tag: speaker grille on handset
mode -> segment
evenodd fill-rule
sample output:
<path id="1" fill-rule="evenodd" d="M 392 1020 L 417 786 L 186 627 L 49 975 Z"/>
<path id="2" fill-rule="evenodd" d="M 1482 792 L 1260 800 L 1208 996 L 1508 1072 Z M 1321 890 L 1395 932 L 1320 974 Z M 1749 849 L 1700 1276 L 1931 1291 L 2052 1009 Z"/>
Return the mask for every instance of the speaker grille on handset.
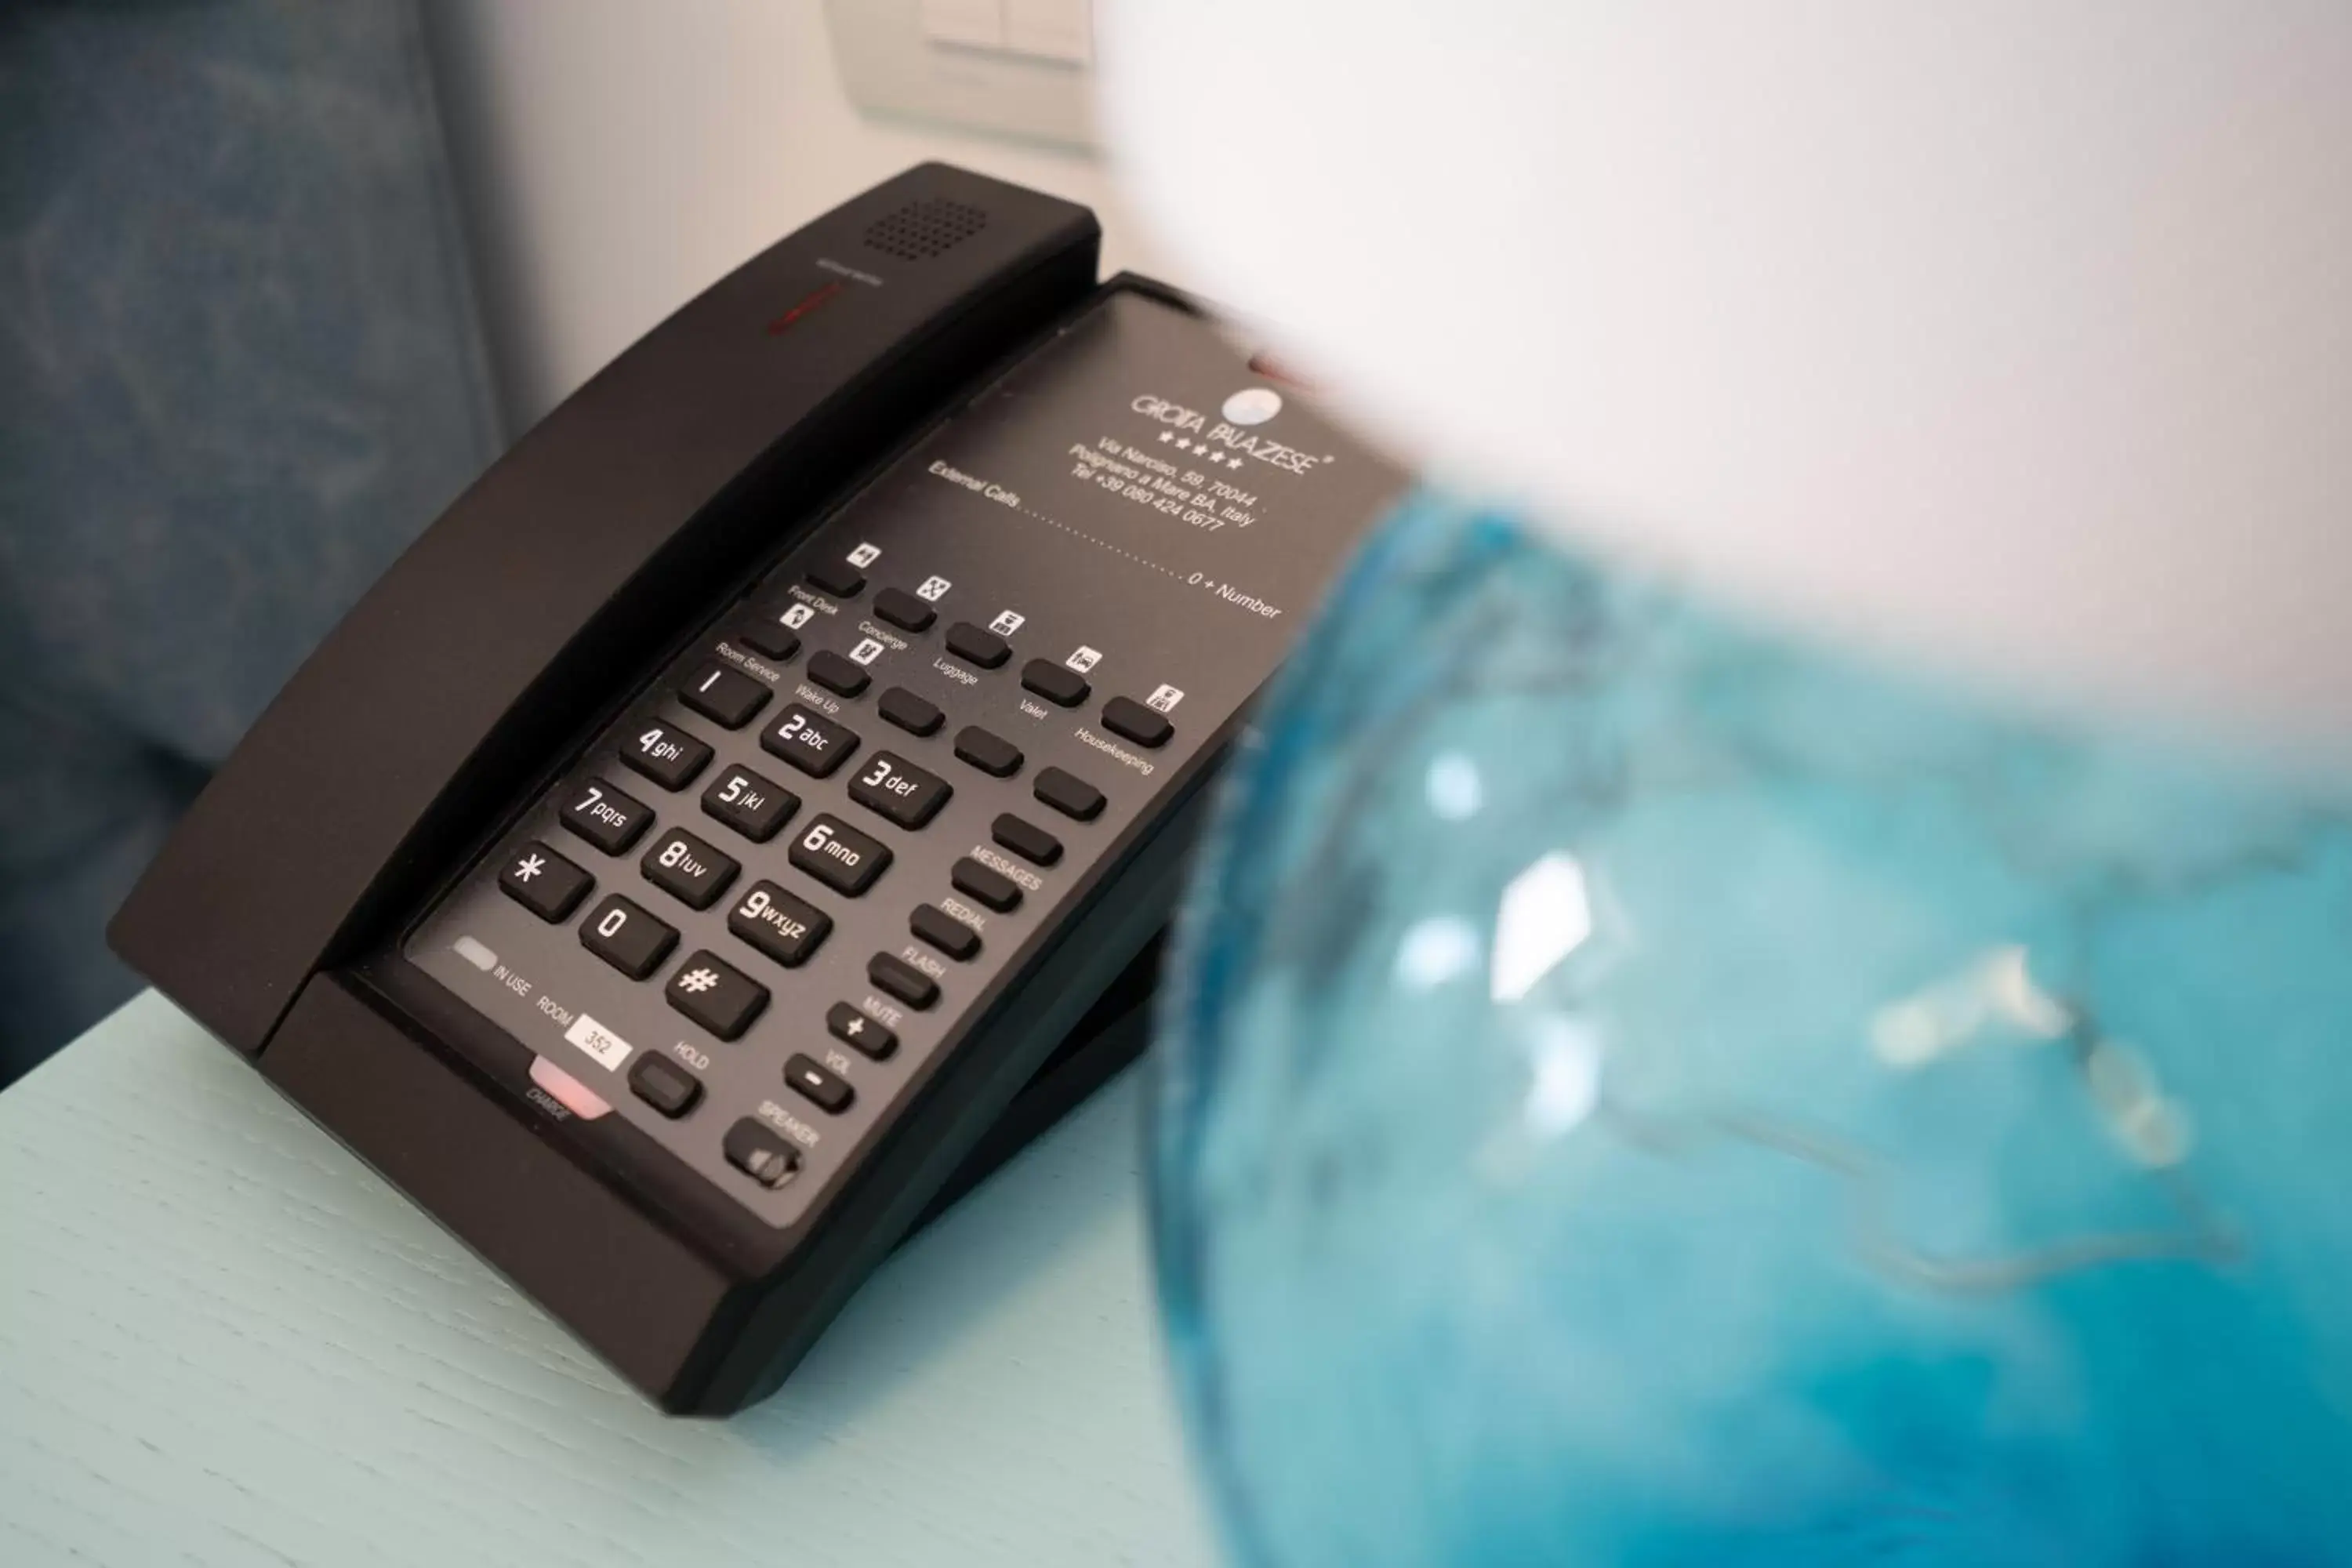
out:
<path id="1" fill-rule="evenodd" d="M 902 260 L 916 261 L 937 256 L 982 230 L 988 221 L 986 210 L 944 197 L 916 201 L 873 222 L 863 237 L 867 247 Z"/>

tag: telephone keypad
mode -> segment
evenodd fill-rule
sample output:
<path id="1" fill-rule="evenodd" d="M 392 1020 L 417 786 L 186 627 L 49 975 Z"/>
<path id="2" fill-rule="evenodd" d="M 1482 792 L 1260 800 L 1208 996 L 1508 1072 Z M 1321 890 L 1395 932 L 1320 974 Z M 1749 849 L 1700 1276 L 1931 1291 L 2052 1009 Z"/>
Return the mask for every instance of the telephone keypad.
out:
<path id="1" fill-rule="evenodd" d="M 861 896 L 888 866 L 893 857 L 888 847 L 826 813 L 814 817 L 793 842 L 789 856 L 791 863 L 838 892 L 853 897 Z"/>
<path id="2" fill-rule="evenodd" d="M 679 966 L 664 990 L 669 1005 L 722 1040 L 739 1039 L 771 1000 L 767 989 L 708 950 L 697 950 Z"/>
<path id="3" fill-rule="evenodd" d="M 502 890 L 543 921 L 553 923 L 567 918 L 594 881 L 588 872 L 539 841 L 532 841 L 509 858 L 499 879 Z"/>
<path id="4" fill-rule="evenodd" d="M 929 822 L 952 794 L 952 788 L 943 780 L 891 752 L 877 752 L 861 765 L 848 790 L 853 799 L 906 829 L 919 829 Z"/>
<path id="5" fill-rule="evenodd" d="M 1101 813 L 1106 803 L 1105 796 L 1098 789 L 1062 769 L 1050 767 L 1040 771 L 1034 780 L 1033 792 L 1036 798 L 1078 821 L 1091 821 Z"/>
<path id="6" fill-rule="evenodd" d="M 968 622 L 960 621 L 950 625 L 945 636 L 946 647 L 955 656 L 982 668 L 992 669 L 1002 667 L 1010 657 L 1011 647 L 1002 636 Z"/>
<path id="7" fill-rule="evenodd" d="M 771 689 L 761 681 L 721 663 L 711 661 L 700 666 L 679 689 L 679 699 L 686 706 L 730 730 L 739 729 L 750 721 L 769 700 Z"/>
<path id="8" fill-rule="evenodd" d="M 802 704 L 793 703 L 782 711 L 777 722 L 761 734 L 761 746 L 814 777 L 827 778 L 860 746 L 860 738 L 853 731 L 821 716 Z"/>
<path id="9" fill-rule="evenodd" d="M 911 633 L 920 633 L 928 630 L 936 619 L 936 612 L 929 602 L 903 590 L 893 587 L 878 590 L 874 601 L 876 614 L 883 620 Z"/>
<path id="10" fill-rule="evenodd" d="M 662 835 L 640 859 L 641 869 L 646 879 L 696 910 L 709 909 L 733 881 L 740 870 L 740 864 L 703 840 L 675 826 Z"/>
<path id="11" fill-rule="evenodd" d="M 798 809 L 801 803 L 795 795 L 751 769 L 737 765 L 726 769 L 700 796 L 703 812 L 756 843 L 766 843 Z"/>
<path id="12" fill-rule="evenodd" d="M 672 725 L 655 721 L 624 742 L 619 753 L 624 763 L 669 791 L 677 791 L 696 778 L 714 755 L 709 745 Z"/>
<path id="13" fill-rule="evenodd" d="M 577 787 L 558 818 L 567 829 L 611 856 L 627 852 L 654 820 L 654 809 L 599 777 Z"/>
<path id="14" fill-rule="evenodd" d="M 580 940 L 584 947 L 632 979 L 644 980 L 649 976 L 677 943 L 677 931 L 625 896 L 614 893 L 600 902 L 580 926 Z"/>
<path id="15" fill-rule="evenodd" d="M 826 689 L 845 697 L 855 698 L 862 694 L 870 685 L 870 675 L 863 666 L 835 652 L 825 650 L 811 654 L 805 667 L 810 679 Z"/>

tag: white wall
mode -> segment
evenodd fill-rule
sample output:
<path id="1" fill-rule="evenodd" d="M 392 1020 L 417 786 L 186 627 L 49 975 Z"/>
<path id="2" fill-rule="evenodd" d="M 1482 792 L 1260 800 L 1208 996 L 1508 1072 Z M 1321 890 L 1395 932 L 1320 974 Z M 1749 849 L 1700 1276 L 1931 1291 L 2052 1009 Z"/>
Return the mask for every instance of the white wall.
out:
<path id="1" fill-rule="evenodd" d="M 1064 195 L 1093 206 L 1105 224 L 1107 271 L 1128 266 L 1165 275 L 1139 243 L 1099 163 L 1079 153 L 863 118 L 836 79 L 819 0 L 426 0 L 438 79 L 467 205 L 480 294 L 511 432 L 520 432 L 645 331 L 721 274 L 825 208 L 916 162 L 935 157 Z"/>

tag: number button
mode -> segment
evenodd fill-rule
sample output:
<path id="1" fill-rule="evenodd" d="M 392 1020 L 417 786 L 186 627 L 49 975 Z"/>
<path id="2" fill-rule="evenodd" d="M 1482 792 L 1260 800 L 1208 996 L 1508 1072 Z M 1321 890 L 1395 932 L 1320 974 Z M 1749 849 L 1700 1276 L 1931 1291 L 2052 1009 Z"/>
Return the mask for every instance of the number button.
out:
<path id="1" fill-rule="evenodd" d="M 543 920 L 551 923 L 567 918 L 593 883 L 592 876 L 541 842 L 533 841 L 509 858 L 499 877 L 500 887 L 506 893 Z"/>
<path id="2" fill-rule="evenodd" d="M 816 951 L 833 928 L 829 916 L 774 884 L 764 880 L 755 883 L 728 915 L 729 930 L 784 967 L 799 967 Z"/>
<path id="3" fill-rule="evenodd" d="M 579 928 L 583 946 L 633 979 L 642 980 L 650 975 L 675 945 L 678 932 L 631 900 L 614 893 L 601 902 Z"/>
<path id="4" fill-rule="evenodd" d="M 600 779 L 582 785 L 560 816 L 564 827 L 606 853 L 619 855 L 631 847 L 655 817 L 652 808 Z"/>
<path id="5" fill-rule="evenodd" d="M 729 767 L 701 795 L 702 811 L 755 842 L 766 843 L 796 811 L 801 803 L 796 795 L 752 771 L 739 765 Z"/>
<path id="6" fill-rule="evenodd" d="M 849 896 L 862 896 L 889 864 L 893 854 L 885 845 L 826 814 L 814 817 L 793 845 L 788 857 L 793 865 L 835 890 Z"/>
<path id="7" fill-rule="evenodd" d="M 873 754 L 848 787 L 853 799 L 905 828 L 913 829 L 924 826 L 952 795 L 951 787 L 941 780 L 891 752 L 883 752 Z"/>
<path id="8" fill-rule="evenodd" d="M 860 745 L 859 737 L 843 726 L 831 722 L 797 702 L 784 709 L 777 722 L 761 734 L 761 747 L 814 777 L 824 778 L 835 772 Z"/>
<path id="9" fill-rule="evenodd" d="M 710 660 L 696 670 L 679 689 L 679 699 L 689 708 L 730 730 L 742 728 L 767 702 L 771 692 L 764 683 L 723 664 Z"/>
<path id="10" fill-rule="evenodd" d="M 669 725 L 656 722 L 648 725 L 620 747 L 620 755 L 625 763 L 668 790 L 677 791 L 691 782 L 710 761 L 713 752 L 708 744 Z"/>
<path id="11" fill-rule="evenodd" d="M 738 863 L 696 837 L 674 827 L 660 837 L 640 860 L 644 877 L 696 910 L 708 909 L 732 881 L 740 870 Z"/>

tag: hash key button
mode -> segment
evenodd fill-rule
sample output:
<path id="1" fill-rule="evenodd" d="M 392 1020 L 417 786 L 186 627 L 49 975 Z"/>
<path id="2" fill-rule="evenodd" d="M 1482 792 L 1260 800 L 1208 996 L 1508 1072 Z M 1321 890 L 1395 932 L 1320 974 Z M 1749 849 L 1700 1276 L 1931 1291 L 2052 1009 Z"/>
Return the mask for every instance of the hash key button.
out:
<path id="1" fill-rule="evenodd" d="M 889 752 L 877 752 L 865 763 L 848 788 L 853 799 L 904 828 L 916 829 L 926 825 L 951 795 L 953 790 L 946 782 Z"/>
<path id="2" fill-rule="evenodd" d="M 552 923 L 567 918 L 593 883 L 590 874 L 540 842 L 534 840 L 509 857 L 499 878 L 501 889 L 542 920 Z"/>
<path id="3" fill-rule="evenodd" d="M 950 625 L 945 637 L 947 648 L 958 658 L 983 668 L 996 669 L 1006 662 L 1011 652 L 1009 644 L 999 635 L 968 622 L 960 621 Z"/>
<path id="4" fill-rule="evenodd" d="M 1034 793 L 1038 799 L 1076 820 L 1090 821 L 1099 815 L 1105 805 L 1105 797 L 1099 790 L 1059 768 L 1047 767 L 1035 775 Z"/>
<path id="5" fill-rule="evenodd" d="M 1085 700 L 1091 689 L 1087 681 L 1075 670 L 1042 658 L 1032 658 L 1024 668 L 1020 680 L 1024 688 L 1065 708 L 1073 707 Z"/>
<path id="6" fill-rule="evenodd" d="M 709 763 L 713 753 L 709 745 L 669 725 L 655 722 L 621 746 L 619 756 L 629 766 L 669 790 L 678 790 L 693 780 Z"/>
<path id="7" fill-rule="evenodd" d="M 738 863 L 695 836 L 675 827 L 665 833 L 642 858 L 641 868 L 646 879 L 696 910 L 708 909 L 733 880 L 740 869 Z"/>
<path id="8" fill-rule="evenodd" d="M 646 979 L 673 948 L 678 932 L 631 900 L 615 893 L 603 900 L 579 928 L 582 945 L 634 980 Z"/>
<path id="9" fill-rule="evenodd" d="M 844 726 L 830 721 L 797 702 L 784 709 L 777 722 L 761 733 L 761 747 L 781 757 L 803 772 L 818 778 L 829 777 L 857 749 L 861 739 Z"/>
<path id="10" fill-rule="evenodd" d="M 1103 724 L 1116 734 L 1148 748 L 1156 749 L 1164 745 L 1173 733 L 1173 725 L 1163 714 L 1130 698 L 1116 695 L 1104 705 Z"/>
<path id="11" fill-rule="evenodd" d="M 794 1089 L 829 1113 L 839 1114 L 851 1105 L 856 1096 L 849 1083 L 804 1054 L 795 1054 L 787 1059 L 783 1075 L 785 1079 Z"/>
<path id="12" fill-rule="evenodd" d="M 763 682 L 719 662 L 709 661 L 696 669 L 679 689 L 679 699 L 689 708 L 730 730 L 742 728 L 767 703 L 771 691 Z"/>
<path id="13" fill-rule="evenodd" d="M 874 1059 L 886 1059 L 894 1053 L 898 1042 L 894 1033 L 848 1003 L 837 1002 L 827 1013 L 827 1028 L 832 1035 Z"/>
<path id="14" fill-rule="evenodd" d="M 666 998 L 673 1007 L 724 1041 L 738 1039 L 769 1003 L 769 991 L 707 951 L 698 950 L 680 966 L 665 989 Z"/>

